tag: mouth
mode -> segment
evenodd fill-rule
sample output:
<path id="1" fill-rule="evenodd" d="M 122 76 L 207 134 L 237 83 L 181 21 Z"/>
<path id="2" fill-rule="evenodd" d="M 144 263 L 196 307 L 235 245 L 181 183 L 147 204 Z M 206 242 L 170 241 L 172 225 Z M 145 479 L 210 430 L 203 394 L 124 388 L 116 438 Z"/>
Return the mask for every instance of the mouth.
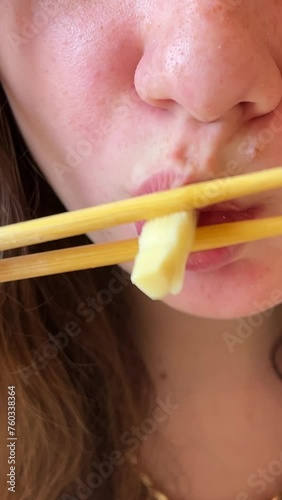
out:
<path id="1" fill-rule="evenodd" d="M 253 206 L 245 209 L 241 209 L 236 203 L 231 201 L 232 202 L 223 203 L 206 207 L 197 211 L 198 217 L 198 227 L 211 225 L 216 224 L 221 224 L 225 223 L 236 222 L 255 219 L 259 217 L 262 211 L 261 207 L 257 206 Z M 142 220 L 135 223 L 136 230 L 138 235 L 139 236 L 146 221 Z"/>
<path id="2" fill-rule="evenodd" d="M 257 206 L 250 206 L 246 208 L 241 208 L 234 200 L 229 202 L 223 203 L 209 206 L 202 209 L 198 210 L 198 227 L 203 226 L 226 223 L 235 222 L 254 219 L 259 217 L 261 211 L 261 207 Z"/>
<path id="3" fill-rule="evenodd" d="M 262 216 L 263 208 L 261 205 L 247 205 L 234 200 L 222 203 L 208 206 L 198 210 L 198 227 L 219 224 L 257 219 Z M 187 261 L 186 269 L 190 271 L 211 271 L 216 270 L 238 259 L 247 244 L 239 244 L 206 251 L 191 253 Z M 191 179 L 176 179 L 172 174 L 160 174 L 160 177 L 155 175 L 141 186 L 134 194 L 138 196 L 164 190 L 191 184 Z M 142 220 L 135 223 L 136 232 L 139 236 L 146 221 Z"/>

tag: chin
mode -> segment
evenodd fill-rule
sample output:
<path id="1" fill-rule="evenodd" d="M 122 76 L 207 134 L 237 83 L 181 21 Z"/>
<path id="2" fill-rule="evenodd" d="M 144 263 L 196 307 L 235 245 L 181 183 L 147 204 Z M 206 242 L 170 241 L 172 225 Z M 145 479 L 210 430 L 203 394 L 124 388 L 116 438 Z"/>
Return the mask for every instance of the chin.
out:
<path id="1" fill-rule="evenodd" d="M 179 295 L 169 295 L 161 299 L 163 303 L 177 311 L 195 316 L 213 319 L 233 319 L 250 316 L 266 312 L 282 302 L 282 250 L 281 245 L 275 247 L 270 244 L 264 244 L 256 242 L 247 246 L 247 250 L 234 261 L 212 271 L 196 271 L 186 270 L 183 289 Z M 127 272 L 131 272 L 133 264 L 122 266 Z"/>
<path id="2" fill-rule="evenodd" d="M 185 313 L 196 316 L 214 319 L 234 319 L 264 313 L 282 302 L 282 261 L 280 256 L 280 261 L 276 260 L 275 266 L 270 266 L 269 261 L 266 262 L 245 258 L 229 264 L 213 272 L 186 272 L 184 285 L 181 293 L 177 296 L 169 295 L 162 301 L 168 306 Z"/>

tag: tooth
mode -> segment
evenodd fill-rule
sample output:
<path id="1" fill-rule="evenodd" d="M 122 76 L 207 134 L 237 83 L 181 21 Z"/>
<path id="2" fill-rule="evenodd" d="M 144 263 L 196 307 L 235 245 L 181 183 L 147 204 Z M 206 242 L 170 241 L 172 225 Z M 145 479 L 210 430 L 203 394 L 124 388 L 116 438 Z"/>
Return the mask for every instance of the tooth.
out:
<path id="1" fill-rule="evenodd" d="M 159 218 L 153 219 L 145 223 L 139 238 L 139 249 L 135 259 L 133 270 L 131 276 L 132 283 L 153 300 L 157 300 L 169 294 L 175 295 L 181 292 L 183 285 L 185 273 L 185 266 L 194 241 L 197 222 L 197 216 L 195 210 L 192 211 L 175 213 Z"/>

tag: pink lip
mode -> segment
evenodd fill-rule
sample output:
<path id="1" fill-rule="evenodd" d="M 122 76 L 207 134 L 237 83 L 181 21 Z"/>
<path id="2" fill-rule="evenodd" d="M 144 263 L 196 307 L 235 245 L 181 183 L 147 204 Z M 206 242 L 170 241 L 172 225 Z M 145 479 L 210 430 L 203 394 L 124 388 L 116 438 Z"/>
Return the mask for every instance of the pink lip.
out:
<path id="1" fill-rule="evenodd" d="M 261 216 L 262 207 L 255 206 L 243 209 L 234 201 L 230 201 L 220 204 L 209 206 L 199 210 L 198 226 L 202 226 L 232 222 L 254 219 Z M 242 244 L 211 250 L 192 253 L 187 262 L 186 269 L 190 271 L 210 271 L 218 269 L 234 261 L 239 256 L 246 245 Z M 180 178 L 168 172 L 165 174 L 155 175 L 146 182 L 145 181 L 133 195 L 138 196 L 158 191 L 162 191 L 173 187 L 177 187 L 191 183 L 191 179 L 187 179 L 182 182 Z M 145 221 L 139 221 L 134 225 L 139 236 Z"/>
<path id="2" fill-rule="evenodd" d="M 239 245 L 234 245 L 217 249 L 192 253 L 187 262 L 186 269 L 190 271 L 214 271 L 236 260 L 246 246 L 246 244 L 241 244 Z M 215 224 L 220 224 L 224 223 L 255 219 L 260 215 L 261 211 L 260 207 L 252 207 L 243 211 L 237 209 L 233 210 L 219 211 L 216 205 L 207 208 L 199 212 L 198 226 L 205 226 Z"/>
<path id="3" fill-rule="evenodd" d="M 196 181 L 192 179 L 192 174 L 186 175 L 183 173 L 176 172 L 175 169 L 167 169 L 161 171 L 154 174 L 148 179 L 143 182 L 137 189 L 133 191 L 132 196 L 139 196 L 155 192 L 162 191 L 186 185 Z"/>

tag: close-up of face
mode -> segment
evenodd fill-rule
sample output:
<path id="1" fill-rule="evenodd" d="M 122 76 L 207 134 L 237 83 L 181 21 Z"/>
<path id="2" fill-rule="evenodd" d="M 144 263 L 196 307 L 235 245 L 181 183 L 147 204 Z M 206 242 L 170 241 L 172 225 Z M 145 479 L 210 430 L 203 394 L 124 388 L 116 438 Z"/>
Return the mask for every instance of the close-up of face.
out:
<path id="1" fill-rule="evenodd" d="M 239 1 L 211 0 L 83 0 L 1 0 L 0 5 L 0 79 L 24 139 L 41 171 L 68 210 L 75 210 L 192 183 L 261 171 L 282 165 L 282 42 L 282 3 L 275 0 Z M 166 296 L 164 302 L 175 309 L 197 315 L 218 318 L 229 318 L 247 315 L 282 302 L 282 237 L 276 237 L 218 251 L 192 255 L 187 265 L 183 290 L 178 296 Z M 205 224 L 282 215 L 282 189 L 271 191 L 231 201 L 200 214 Z M 92 241 L 100 243 L 138 237 L 138 225 L 133 223 L 89 234 Z M 124 269 L 131 273 L 134 263 L 125 263 Z"/>

